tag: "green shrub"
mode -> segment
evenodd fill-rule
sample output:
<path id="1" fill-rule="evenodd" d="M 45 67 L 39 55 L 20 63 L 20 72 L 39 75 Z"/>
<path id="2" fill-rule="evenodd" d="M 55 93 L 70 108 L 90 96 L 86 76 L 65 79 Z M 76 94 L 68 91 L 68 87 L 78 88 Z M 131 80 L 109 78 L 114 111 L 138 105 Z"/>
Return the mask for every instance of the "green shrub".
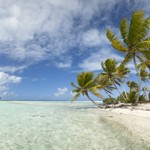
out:
<path id="1" fill-rule="evenodd" d="M 105 98 L 104 100 L 103 98 L 103 103 L 107 105 L 110 104 L 116 104 L 117 102 L 118 101 L 114 98 Z"/>
<path id="2" fill-rule="evenodd" d="M 135 103 L 137 94 L 137 92 L 133 90 L 131 90 L 130 93 L 127 93 L 128 99 L 124 100 L 122 96 L 120 94 L 117 98 L 117 101 L 124 103 L 133 103 L 131 104 Z M 139 102 L 145 102 L 146 100 L 145 96 L 142 94 L 141 94 L 139 98 Z M 125 93 L 121 93 L 124 95 L 125 97 Z"/>

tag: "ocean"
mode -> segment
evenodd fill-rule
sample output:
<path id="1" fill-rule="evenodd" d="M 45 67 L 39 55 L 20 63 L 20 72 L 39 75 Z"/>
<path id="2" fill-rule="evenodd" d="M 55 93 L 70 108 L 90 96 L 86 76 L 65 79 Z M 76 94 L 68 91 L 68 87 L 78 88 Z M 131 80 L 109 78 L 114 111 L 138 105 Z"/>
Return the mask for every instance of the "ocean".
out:
<path id="1" fill-rule="evenodd" d="M 67 102 L 55 102 L 29 101 L 1 101 L 0 104 L 0 150 L 149 150 L 144 143 L 132 135 L 128 130 L 121 126 L 109 120 L 107 115 L 101 110 L 89 102 L 77 102 L 73 103 Z"/>

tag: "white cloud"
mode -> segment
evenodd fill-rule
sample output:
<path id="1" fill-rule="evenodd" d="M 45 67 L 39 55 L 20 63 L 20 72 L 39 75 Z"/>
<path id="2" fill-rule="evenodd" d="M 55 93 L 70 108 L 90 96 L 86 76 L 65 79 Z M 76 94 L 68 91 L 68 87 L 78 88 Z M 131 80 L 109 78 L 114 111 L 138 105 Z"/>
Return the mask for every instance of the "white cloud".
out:
<path id="1" fill-rule="evenodd" d="M 13 93 L 14 92 L 5 91 L 1 93 L 1 95 L 2 99 L 4 97 L 10 97 L 12 96 L 15 97 L 13 96 L 17 97 L 17 94 Z"/>
<path id="2" fill-rule="evenodd" d="M 70 68 L 72 64 L 72 57 L 61 55 L 63 56 L 60 56 L 56 59 L 54 61 L 56 67 L 59 68 Z"/>
<path id="3" fill-rule="evenodd" d="M 103 69 L 101 67 L 101 62 L 107 60 L 105 59 L 112 57 L 110 58 L 114 58 L 119 61 L 119 62 L 123 60 L 123 57 L 115 53 L 109 49 L 107 48 L 103 48 L 101 49 L 97 52 L 91 54 L 91 56 L 87 58 L 81 63 L 79 63 L 79 68 L 81 68 L 81 70 L 90 71 L 94 71 Z"/>
<path id="4" fill-rule="evenodd" d="M 103 1 L 97 0 L 92 0 L 87 2 L 87 0 L 35 0 L 26 0 L 26 2 L 18 0 L 4 0 L 6 1 L 0 0 L 1 7 L 0 12 L 0 53 L 14 60 L 22 62 L 31 62 L 27 64 L 29 65 L 46 59 L 54 60 L 53 59 L 67 53 L 72 47 L 77 46 L 83 45 L 87 47 L 97 46 L 101 46 L 105 43 L 107 44 L 105 33 L 96 29 L 95 27 L 89 29 L 91 19 L 96 15 L 101 17 L 101 22 L 109 18 L 113 9 L 119 2 L 118 0 L 107 0 Z M 58 64 L 59 68 L 69 67 L 69 64 L 63 63 L 58 60 L 53 64 Z M 148 0 L 140 2 L 136 2 L 137 5 L 141 5 L 142 2 L 147 8 L 149 4 Z M 107 24 L 110 25 L 109 19 Z M 113 28 L 113 26 L 110 27 Z"/>
<path id="5" fill-rule="evenodd" d="M 26 0 L 26 2 L 18 0 L 6 0 L 4 1 L 0 0 L 1 7 L 0 14 L 0 54 L 3 54 L 10 58 L 14 60 L 21 61 L 28 61 L 28 63 L 30 59 L 30 64 L 49 58 L 53 59 L 53 57 L 59 56 L 63 54 L 68 52 L 69 49 L 77 44 L 78 40 L 78 36 L 85 28 L 94 15 L 98 13 L 101 15 L 104 11 L 108 12 L 113 8 L 117 1 L 118 0 L 109 0 L 105 1 L 93 0 L 88 2 L 85 0 L 80 1 L 80 0 L 44 0 L 45 1 L 37 0 Z M 99 36 L 102 41 L 102 38 L 94 28 L 92 37 L 88 36 L 87 40 L 84 36 L 84 42 L 90 41 L 93 45 L 99 44 L 100 41 L 98 40 Z M 80 24 L 76 26 L 76 20 L 77 22 L 79 18 Z M 60 66 L 65 66 L 67 65 L 60 64 Z M 47 33 L 47 35 L 43 35 L 43 33 Z"/>
<path id="6" fill-rule="evenodd" d="M 17 76 L 12 75 L 2 72 L 0 72 L 0 95 L 2 96 L 15 95 L 14 93 L 12 94 L 13 93 L 9 91 L 9 88 L 11 84 L 17 84 L 21 82 L 22 80 L 22 78 Z"/>
<path id="7" fill-rule="evenodd" d="M 20 83 L 22 79 L 22 78 L 17 76 L 6 74 L 8 73 L 0 72 L 0 85 L 10 84 L 14 83 L 12 84 L 16 83 Z"/>
<path id="8" fill-rule="evenodd" d="M 135 8 L 139 8 L 142 9 L 147 12 L 150 13 L 150 8 L 149 10 L 150 2 L 149 0 L 143 0 L 141 1 L 136 1 L 136 3 L 134 5 Z"/>
<path id="9" fill-rule="evenodd" d="M 66 87 L 62 87 L 64 88 L 58 88 L 56 93 L 54 95 L 57 97 L 65 95 L 66 92 L 68 92 L 68 88 Z"/>
<path id="10" fill-rule="evenodd" d="M 119 62 L 121 63 L 124 59 L 124 56 L 121 56 L 117 54 L 112 51 L 110 50 L 112 49 L 104 48 L 106 49 L 101 49 L 100 51 L 93 53 L 81 63 L 78 64 L 80 65 L 78 65 L 81 70 L 88 71 L 96 71 L 100 70 L 98 71 L 102 70 L 101 63 L 102 62 L 109 58 L 114 58 Z M 132 74 L 136 74 L 135 66 L 134 65 L 133 61 L 132 61 L 128 63 L 127 66 L 130 70 Z M 138 59 L 137 62 L 138 63 L 139 63 Z"/>
<path id="11" fill-rule="evenodd" d="M 90 30 L 89 30 L 83 33 L 82 38 L 83 45 L 86 46 L 92 47 L 95 46 L 100 46 L 108 43 L 108 39 L 106 38 L 106 34 L 105 33 L 101 33 L 97 30 L 99 29 L 92 29 Z"/>
<path id="12" fill-rule="evenodd" d="M 9 88 L 5 85 L 0 85 L 0 93 L 1 93 L 8 90 Z"/>
<path id="13" fill-rule="evenodd" d="M 0 66 L 0 72 L 14 73 L 20 71 L 24 70 L 26 67 L 27 66 L 2 66 L 4 67 Z"/>
<path id="14" fill-rule="evenodd" d="M 71 63 L 64 63 L 60 62 L 62 63 L 58 63 L 55 65 L 59 68 L 70 68 L 71 67 Z"/>

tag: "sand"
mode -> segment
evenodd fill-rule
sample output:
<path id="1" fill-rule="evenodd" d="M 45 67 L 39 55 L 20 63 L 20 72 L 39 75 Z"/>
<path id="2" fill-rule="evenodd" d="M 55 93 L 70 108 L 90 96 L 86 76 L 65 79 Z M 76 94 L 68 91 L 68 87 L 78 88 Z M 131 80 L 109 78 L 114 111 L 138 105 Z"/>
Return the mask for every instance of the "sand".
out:
<path id="1" fill-rule="evenodd" d="M 150 111 L 146 111 L 146 110 L 150 110 L 150 104 L 139 104 L 137 107 L 133 108 L 132 107 L 124 108 L 107 109 L 103 110 L 106 116 L 106 118 L 109 118 L 109 120 L 113 121 L 119 124 L 124 126 L 124 127 L 128 129 L 129 133 L 130 132 L 140 139 L 144 142 L 149 144 L 150 146 Z"/>

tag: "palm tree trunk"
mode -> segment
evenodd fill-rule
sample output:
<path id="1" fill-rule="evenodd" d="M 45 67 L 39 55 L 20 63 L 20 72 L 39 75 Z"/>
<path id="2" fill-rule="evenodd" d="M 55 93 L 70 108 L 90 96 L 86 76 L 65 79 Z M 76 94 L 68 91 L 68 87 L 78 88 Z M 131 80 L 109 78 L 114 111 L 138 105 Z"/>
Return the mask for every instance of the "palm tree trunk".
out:
<path id="1" fill-rule="evenodd" d="M 124 92 L 127 99 L 129 99 L 129 98 L 126 91 L 124 87 L 124 83 L 122 83 L 122 88 Z"/>
<path id="2" fill-rule="evenodd" d="M 135 68 L 137 73 L 138 79 L 138 91 L 135 103 L 135 105 L 138 105 L 140 94 L 141 81 L 141 77 L 138 69 L 137 66 L 135 54 L 133 54 L 133 60 Z"/>
<path id="3" fill-rule="evenodd" d="M 88 94 L 87 92 L 86 95 L 91 102 L 98 107 L 101 108 L 94 100 L 92 100 Z"/>
<path id="4" fill-rule="evenodd" d="M 115 83 L 113 83 L 113 84 L 118 92 L 123 98 L 126 102 L 126 99 L 122 93 L 120 92 Z"/>

